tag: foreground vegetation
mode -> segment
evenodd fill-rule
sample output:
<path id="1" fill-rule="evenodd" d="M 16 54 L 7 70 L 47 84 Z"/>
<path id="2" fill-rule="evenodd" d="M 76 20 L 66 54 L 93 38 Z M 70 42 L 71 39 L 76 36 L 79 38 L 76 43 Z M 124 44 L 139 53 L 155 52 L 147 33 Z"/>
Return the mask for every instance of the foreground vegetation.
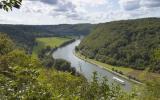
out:
<path id="1" fill-rule="evenodd" d="M 90 58 L 104 63 L 109 64 L 116 66 L 128 66 L 131 68 L 139 70 L 143 70 L 147 68 L 151 71 L 153 72 L 160 73 L 160 19 L 158 18 L 148 18 L 144 19 L 139 19 L 135 20 L 111 22 L 102 24 L 98 24 L 98 25 L 94 27 L 93 31 L 87 37 L 83 39 L 80 45 L 77 49 L 84 55 Z"/>
<path id="2" fill-rule="evenodd" d="M 22 50 L 20 50 L 14 46 L 13 42 L 6 35 L 2 34 L 0 34 L 0 99 L 5 100 L 11 100 L 15 99 L 22 100 L 53 100 L 58 99 L 73 100 L 143 100 L 141 99 L 148 100 L 157 100 L 159 97 L 160 99 L 159 95 L 160 85 L 158 80 L 148 82 L 142 91 L 134 91 L 131 93 L 127 93 L 120 89 L 120 87 L 115 85 L 109 85 L 108 81 L 104 78 L 100 83 L 97 78 L 98 77 L 96 73 L 93 74 L 93 78 L 91 82 L 88 83 L 83 77 L 71 75 L 71 73 L 58 71 L 53 67 L 49 68 L 45 67 L 38 59 L 34 59 L 29 55 L 28 55 Z"/>
<path id="3" fill-rule="evenodd" d="M 107 98 L 122 98 L 121 96 L 124 95 L 116 88 L 112 88 L 107 85 L 108 83 L 104 81 L 101 87 L 98 84 L 98 81 L 95 73 L 93 83 L 87 83 L 83 77 L 78 77 L 74 76 L 69 73 L 56 71 L 53 67 L 51 68 L 47 68 L 43 67 L 40 61 L 36 59 L 32 59 L 32 57 L 28 55 L 25 54 L 25 52 L 15 48 L 13 43 L 6 35 L 0 34 L 0 87 L 0 98 L 4 100 L 5 99 L 10 99 L 8 100 L 17 99 L 25 99 L 29 100 L 34 99 L 43 100 L 48 99 L 46 100 L 55 99 L 79 99 L 81 98 L 87 100 L 87 98 L 94 98 L 106 96 Z M 109 93 L 111 92 L 111 97 L 109 96 L 107 97 L 106 92 Z M 99 88 L 102 88 L 103 85 L 107 88 L 104 90 Z M 95 94 L 97 91 L 97 97 Z M 91 93 L 89 92 L 92 91 Z M 103 94 L 101 93 L 104 92 Z"/>
<path id="4" fill-rule="evenodd" d="M 109 85 L 107 79 L 104 78 L 101 82 L 98 82 L 96 71 L 93 75 L 93 80 L 89 83 L 82 77 L 80 77 L 74 76 L 67 72 L 63 72 L 57 71 L 54 67 L 48 68 L 42 64 L 40 60 L 36 59 L 34 59 L 29 55 L 26 54 L 25 51 L 18 49 L 13 42 L 7 35 L 1 34 L 0 35 L 0 99 L 5 100 L 58 100 L 60 99 L 65 100 L 63 99 L 70 100 L 157 100 L 160 98 L 159 94 L 160 90 L 160 81 L 158 80 L 151 81 L 147 82 L 142 91 L 133 91 L 133 93 L 127 93 L 123 91 L 117 86 L 113 85 Z M 8 9 L 14 7 L 19 8 L 21 3 L 22 0 L 8 0 L 12 3 L 5 2 L 5 0 L 3 0 L 4 4 L 0 4 L 0 8 L 2 8 L 8 11 Z M 21 45 L 20 39 L 25 44 L 26 43 L 30 43 L 32 44 L 34 40 L 36 38 L 32 38 L 33 40 L 29 42 L 30 38 L 25 34 L 24 36 L 24 34 L 17 38 L 17 39 Z M 158 52 L 156 50 L 155 54 L 155 58 L 159 60 L 159 54 L 157 57 Z M 27 37 L 28 40 L 23 40 L 22 37 Z M 20 36 L 15 34 L 11 36 L 16 36 L 14 37 Z M 17 5 L 16 2 L 20 2 L 19 1 L 21 2 Z M 50 50 L 47 47 L 46 51 Z M 63 67 L 65 67 L 64 63 L 63 65 L 62 63 Z M 7 7 L 2 7 L 5 5 Z M 29 48 L 29 52 L 31 51 Z"/>

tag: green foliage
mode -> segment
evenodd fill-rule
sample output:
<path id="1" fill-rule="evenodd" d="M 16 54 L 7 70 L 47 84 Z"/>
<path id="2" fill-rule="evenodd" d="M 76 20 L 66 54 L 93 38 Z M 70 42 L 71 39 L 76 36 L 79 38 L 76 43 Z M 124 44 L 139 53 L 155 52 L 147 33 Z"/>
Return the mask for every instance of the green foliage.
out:
<path id="1" fill-rule="evenodd" d="M 55 65 L 54 65 L 57 70 L 60 70 L 65 71 L 71 67 L 71 64 L 68 62 L 62 59 L 56 59 L 55 61 Z"/>
<path id="2" fill-rule="evenodd" d="M 12 10 L 13 6 L 15 8 L 18 8 L 19 9 L 21 5 L 22 1 L 23 0 L 3 0 L 1 1 L 0 2 L 0 9 L 4 9 L 6 11 Z"/>
<path id="3" fill-rule="evenodd" d="M 159 66 L 160 62 L 157 58 L 159 54 L 157 49 L 156 51 L 154 50 L 160 47 L 160 19 L 158 18 L 145 18 L 147 19 L 142 19 L 123 21 L 112 22 L 101 24 L 96 25 L 89 36 L 83 39 L 79 47 L 78 48 L 82 54 L 92 59 L 95 59 L 99 61 L 113 65 L 122 66 L 129 66 L 135 69 L 143 70 L 147 67 L 149 67 L 154 71 L 160 72 L 159 71 Z M 153 55 L 157 55 L 155 56 L 157 60 L 153 60 Z"/>
<path id="4" fill-rule="evenodd" d="M 3 34 L 0 33 L 0 56 L 9 52 L 12 50 L 13 50 L 13 43 L 9 38 L 7 35 Z M 5 43 L 5 44 L 4 45 L 4 43 Z"/>
<path id="5" fill-rule="evenodd" d="M 55 59 L 54 61 L 54 65 L 53 66 L 56 70 L 66 72 L 66 71 L 72 73 L 70 74 L 75 75 L 79 73 L 75 71 L 77 70 L 73 67 L 71 67 L 71 63 L 65 60 L 61 59 Z"/>
<path id="6" fill-rule="evenodd" d="M 0 57 L 0 88 L 0 99 L 17 99 L 34 100 L 32 99 L 39 100 L 62 99 L 82 99 L 86 100 L 89 98 L 97 99 L 95 98 L 102 96 L 103 99 L 103 95 L 107 96 L 108 95 L 104 95 L 110 91 L 111 91 L 109 95 L 108 96 L 112 96 L 114 98 L 119 98 L 120 94 L 122 96 L 121 92 L 115 92 L 117 91 L 121 91 L 115 88 L 111 87 L 113 88 L 109 89 L 104 88 L 104 86 L 109 87 L 108 83 L 106 82 L 101 85 L 98 84 L 98 82 L 97 75 L 95 74 L 92 82 L 90 83 L 86 82 L 84 78 L 80 77 L 73 76 L 69 73 L 64 72 L 66 73 L 59 72 L 53 69 L 44 69 L 41 65 L 38 60 L 34 59 L 33 60 L 31 56 L 25 54 L 22 50 L 15 49 L 8 52 L 4 53 Z M 67 65 L 71 65 L 69 63 L 64 61 L 60 61 L 62 66 L 61 67 L 65 69 L 66 64 Z M 11 41 L 9 38 L 5 37 L 7 41 Z M 93 94 L 92 90 L 93 91 L 95 96 L 91 97 Z M 5 45 L 4 41 L 2 44 Z M 111 92 L 112 89 L 116 89 L 112 91 Z M 4 35 L 0 35 L 0 37 L 2 36 Z"/>
<path id="7" fill-rule="evenodd" d="M 40 82 L 45 85 L 48 89 L 49 90 L 51 91 L 52 95 L 52 100 L 57 100 L 61 99 L 74 100 L 74 98 L 78 97 L 81 86 L 81 84 L 85 83 L 86 82 L 83 78 L 74 76 L 69 73 L 65 72 L 60 72 L 53 69 L 41 69 L 40 72 L 41 73 L 38 79 L 39 79 Z"/>
<path id="8" fill-rule="evenodd" d="M 50 53 L 48 56 L 48 52 L 51 52 L 51 48 L 50 50 L 49 47 L 45 47 L 47 48 L 41 50 L 40 55 L 39 53 L 38 57 L 41 61 L 44 67 L 45 66 L 47 68 L 53 68 L 59 71 L 68 72 L 69 72 L 73 75 L 78 75 L 76 74 L 80 75 L 76 72 L 76 69 L 72 67 L 71 68 L 71 63 L 65 60 L 61 59 L 54 59 Z"/>
<path id="9" fill-rule="evenodd" d="M 4 100 L 23 99 L 39 99 L 43 100 L 50 97 L 50 94 L 46 88 L 40 84 L 37 80 L 38 74 L 39 76 L 38 68 L 40 65 L 37 60 L 33 60 L 30 56 L 26 55 L 23 51 L 14 49 L 11 50 L 6 52 L 4 52 L 0 57 L 0 95 L 0 99 Z M 4 48 L 9 48 L 8 47 L 8 44 L 5 43 L 13 42 L 8 38 L 3 36 L 5 35 L 0 35 L 0 39 L 2 40 L 2 36 L 5 41 L 1 41 L 1 45 L 2 45 L 5 47 L 2 49 L 0 51 L 1 52 L 7 49 Z"/>
<path id="10" fill-rule="evenodd" d="M 159 94 L 160 92 L 160 80 L 156 79 L 152 79 L 154 80 L 148 80 L 146 83 L 146 84 L 141 91 L 141 93 L 139 97 L 138 95 L 138 100 L 159 100 L 160 96 Z"/>
<path id="11" fill-rule="evenodd" d="M 158 80 L 156 80 L 152 82 L 148 82 L 142 91 L 129 93 L 124 92 L 119 86 L 115 85 L 114 84 L 110 85 L 106 78 L 99 80 L 98 77 L 99 77 L 96 72 L 93 75 L 93 79 L 89 82 L 87 82 L 85 78 L 81 76 L 78 77 L 76 76 L 71 75 L 71 73 L 65 72 L 56 71 L 56 70 L 52 68 L 48 69 L 42 66 L 41 62 L 36 59 L 34 59 L 30 56 L 26 54 L 25 53 L 24 51 L 10 47 L 8 43 L 13 43 L 6 35 L 0 34 L 0 46 L 4 48 L 0 50 L 1 54 L 0 59 L 0 99 L 5 100 L 143 100 L 156 100 L 160 98 L 159 95 L 160 85 Z M 69 63 L 64 61 L 60 61 L 62 66 L 62 68 L 66 68 L 63 66 L 70 65 Z M 6 49 L 6 48 L 10 48 L 11 49 Z"/>
<path id="12" fill-rule="evenodd" d="M 93 77 L 90 83 L 84 84 L 82 86 L 80 94 L 80 99 L 85 100 L 130 100 L 134 98 L 134 95 L 133 97 L 131 96 L 135 93 L 128 94 L 125 92 L 123 92 L 119 86 L 113 84 L 111 85 L 110 86 L 108 80 L 105 78 L 104 78 L 100 81 L 98 80 L 98 76 L 96 72 L 94 72 L 93 75 Z"/>
<path id="13" fill-rule="evenodd" d="M 135 97 L 132 95 L 130 93 L 130 95 L 122 91 L 119 87 L 120 86 L 112 85 L 112 86 L 108 84 L 108 81 L 104 78 L 100 84 L 97 77 L 99 76 L 95 73 L 94 73 L 92 81 L 89 83 L 84 80 L 80 77 L 76 77 L 68 74 L 69 73 L 61 73 L 51 70 L 42 69 L 41 71 L 44 74 L 40 75 L 39 80 L 44 83 L 46 87 L 47 86 L 50 91 L 52 91 L 52 99 L 57 99 L 55 100 L 60 99 L 73 100 L 130 100 Z"/>
<path id="14" fill-rule="evenodd" d="M 57 49 L 57 47 L 65 46 L 65 45 L 74 41 L 74 39 L 67 38 L 57 37 L 52 37 L 50 38 L 38 38 L 36 39 L 38 43 L 38 44 L 35 48 L 34 46 L 33 53 L 34 55 L 32 56 L 37 55 L 38 55 L 38 57 L 41 61 L 44 66 L 48 68 L 55 68 L 56 70 L 65 72 L 65 71 L 69 72 L 73 75 L 77 75 L 79 73 L 77 73 L 75 68 L 71 67 L 71 66 L 70 62 L 65 61 L 67 60 L 59 59 L 55 59 L 53 58 L 51 53 L 53 53 L 51 52 Z"/>
<path id="15" fill-rule="evenodd" d="M 69 38 L 55 37 L 49 37 L 47 38 L 36 38 L 36 44 L 33 48 L 32 55 L 33 53 L 33 57 L 34 56 L 40 55 L 41 56 L 47 52 L 53 51 L 50 49 L 54 49 L 53 50 L 58 48 L 56 47 L 59 47 L 68 41 L 69 41 L 73 40 Z"/>
<path id="16" fill-rule="evenodd" d="M 152 59 L 159 61 L 160 61 L 160 48 L 156 49 L 155 49 L 153 54 L 154 58 Z"/>
<path id="17" fill-rule="evenodd" d="M 60 36 L 58 37 L 72 36 L 72 35 L 76 36 L 81 35 L 85 35 L 89 33 L 91 28 L 92 28 L 92 25 L 88 24 L 84 24 L 70 25 L 12 25 L 0 24 L 0 32 L 2 32 L 8 34 L 8 36 L 10 36 L 18 46 L 19 47 L 25 48 L 31 55 L 33 47 L 36 45 L 36 38 L 41 37 L 53 37 Z"/>
<path id="18" fill-rule="evenodd" d="M 47 98 L 49 99 L 50 98 L 50 94 L 46 88 L 40 84 L 37 80 L 39 73 L 37 70 L 38 67 L 40 67 L 40 65 L 37 60 L 33 60 L 30 56 L 26 55 L 23 51 L 17 50 L 12 50 L 8 51 L 8 48 L 7 50 L 7 52 L 3 52 L 3 53 L 0 57 L 0 95 L 0 99 L 4 100 L 22 99 L 39 99 L 43 100 Z M 0 40 L 4 40 L 6 41 L 1 41 L 1 46 L 2 44 L 4 48 L 2 49 L 0 50 L 1 52 L 5 50 L 6 47 L 7 49 L 9 45 L 5 43 L 13 42 L 8 38 L 3 36 L 5 35 L 0 35 Z"/>

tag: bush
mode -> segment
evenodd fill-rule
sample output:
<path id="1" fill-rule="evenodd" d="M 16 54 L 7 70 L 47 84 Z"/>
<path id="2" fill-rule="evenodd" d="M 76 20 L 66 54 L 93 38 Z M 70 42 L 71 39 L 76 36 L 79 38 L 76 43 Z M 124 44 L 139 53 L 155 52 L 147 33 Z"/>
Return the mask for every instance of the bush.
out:
<path id="1" fill-rule="evenodd" d="M 119 74 L 124 75 L 122 71 L 119 71 Z"/>
<path id="2" fill-rule="evenodd" d="M 66 72 L 64 71 L 71 72 L 71 74 L 76 75 L 76 69 L 73 67 L 71 67 L 71 63 L 63 59 L 55 59 L 54 64 L 54 68 L 57 70 L 62 71 Z"/>

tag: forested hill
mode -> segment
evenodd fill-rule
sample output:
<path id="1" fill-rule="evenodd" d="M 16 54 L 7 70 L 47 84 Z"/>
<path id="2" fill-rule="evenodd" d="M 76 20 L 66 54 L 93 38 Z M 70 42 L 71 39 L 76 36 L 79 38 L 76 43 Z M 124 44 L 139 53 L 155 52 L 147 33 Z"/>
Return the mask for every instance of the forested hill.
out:
<path id="1" fill-rule="evenodd" d="M 100 24 L 96 25 L 93 29 L 91 33 L 85 38 L 84 38 L 79 47 L 79 48 L 83 55 L 84 55 L 97 60 L 103 62 L 114 65 L 123 66 L 128 66 L 137 69 L 145 69 L 146 67 L 150 67 L 150 69 L 156 72 L 160 72 L 160 18 L 146 18 L 144 19 L 129 20 L 123 21 L 118 21 Z"/>
<path id="2" fill-rule="evenodd" d="M 41 37 L 56 36 L 54 35 L 58 36 L 73 35 L 85 35 L 89 33 L 91 28 L 92 28 L 92 25 L 90 24 L 79 24 L 71 25 L 67 24 L 57 25 L 13 25 L 1 24 L 0 27 L 0 32 L 2 33 L 6 33 L 15 41 L 19 43 L 17 44 L 19 44 L 26 48 L 32 48 L 32 47 L 35 43 L 35 37 Z"/>
<path id="3" fill-rule="evenodd" d="M 0 24 L 0 32 L 3 32 L 11 34 L 19 34 L 28 33 L 28 34 L 32 33 L 32 34 L 34 33 L 36 35 L 54 35 L 52 34 L 56 35 L 54 34 L 59 35 L 84 35 L 88 34 L 92 26 L 91 24 L 68 24 L 52 25 L 16 25 L 4 24 Z"/>

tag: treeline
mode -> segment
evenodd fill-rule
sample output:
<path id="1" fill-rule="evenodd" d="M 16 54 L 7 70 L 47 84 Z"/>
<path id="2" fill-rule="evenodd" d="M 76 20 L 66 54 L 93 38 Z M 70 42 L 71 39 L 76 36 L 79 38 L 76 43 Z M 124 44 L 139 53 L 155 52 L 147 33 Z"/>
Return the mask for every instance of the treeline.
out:
<path id="1" fill-rule="evenodd" d="M 130 20 L 122 21 L 118 21 L 101 24 L 96 25 L 93 29 L 91 33 L 87 37 L 83 39 L 80 45 L 77 49 L 84 55 L 92 59 L 95 59 L 102 62 L 113 65 L 120 66 L 127 66 L 131 67 L 135 69 L 143 70 L 146 68 L 150 68 L 151 71 L 155 72 L 160 73 L 160 18 L 146 18 L 142 19 Z"/>
<path id="2" fill-rule="evenodd" d="M 59 48 L 63 47 L 75 41 L 77 39 L 72 39 L 70 40 L 65 42 L 58 47 L 52 48 L 51 52 L 49 53 L 51 54 Z M 51 48 L 47 46 L 46 48 Z"/>
<path id="3" fill-rule="evenodd" d="M 75 36 L 81 35 L 85 35 L 89 33 L 92 26 L 91 24 L 80 24 L 70 25 L 66 24 L 58 25 L 14 25 L 0 24 L 0 32 L 8 34 L 14 41 L 18 46 L 19 47 L 25 48 L 30 54 L 32 50 L 32 49 L 35 44 L 35 38 L 38 37 L 47 37 L 56 36 L 60 36 L 77 35 Z"/>
<path id="4" fill-rule="evenodd" d="M 70 40 L 66 42 L 65 42 L 59 46 L 60 48 L 65 46 L 75 41 L 77 39 L 72 39 Z"/>

